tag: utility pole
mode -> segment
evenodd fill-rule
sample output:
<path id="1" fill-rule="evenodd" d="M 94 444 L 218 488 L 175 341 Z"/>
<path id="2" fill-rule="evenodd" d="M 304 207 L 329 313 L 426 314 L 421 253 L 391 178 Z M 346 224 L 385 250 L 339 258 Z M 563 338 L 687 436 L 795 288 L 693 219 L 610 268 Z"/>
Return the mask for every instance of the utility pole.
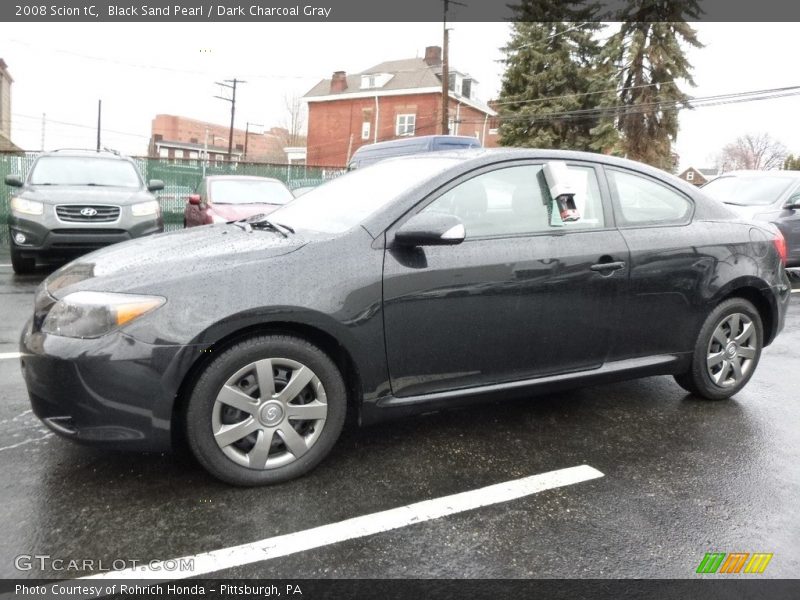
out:
<path id="1" fill-rule="evenodd" d="M 447 27 L 447 16 L 450 3 L 460 6 L 465 6 L 467 5 L 456 0 L 443 0 L 443 45 L 442 68 L 442 120 L 441 122 L 442 134 L 446 135 L 449 134 L 449 31 Z"/>
<path id="2" fill-rule="evenodd" d="M 248 121 L 246 125 L 246 131 L 244 147 L 244 157 L 242 157 L 246 160 L 247 156 L 248 146 L 249 128 L 250 124 L 258 127 L 264 127 L 264 124 L 252 123 Z"/>
<path id="3" fill-rule="evenodd" d="M 45 142 L 46 120 L 46 113 L 42 113 L 41 135 L 41 143 L 40 147 L 42 152 L 44 152 L 45 146 Z"/>
<path id="4" fill-rule="evenodd" d="M 98 99 L 97 129 L 97 134 L 96 151 L 100 153 L 101 145 L 101 121 L 102 101 Z"/>
<path id="5" fill-rule="evenodd" d="M 232 94 L 230 98 L 221 96 L 215 96 L 216 98 L 231 102 L 231 118 L 227 154 L 229 163 L 231 162 L 232 154 L 233 136 L 235 112 L 236 97 L 237 85 L 245 83 L 247 82 L 235 78 L 231 80 L 224 80 L 224 82 L 214 82 L 222 87 L 226 87 L 232 90 Z"/>

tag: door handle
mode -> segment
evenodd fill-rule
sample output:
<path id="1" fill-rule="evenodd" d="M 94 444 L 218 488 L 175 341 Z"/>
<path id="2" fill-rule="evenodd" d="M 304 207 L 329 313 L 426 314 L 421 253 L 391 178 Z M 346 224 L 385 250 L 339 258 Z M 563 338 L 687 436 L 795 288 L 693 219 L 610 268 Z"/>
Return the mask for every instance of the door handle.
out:
<path id="1" fill-rule="evenodd" d="M 590 268 L 593 271 L 599 272 L 604 271 L 612 271 L 621 269 L 625 268 L 626 264 L 624 261 L 616 261 L 612 262 L 603 262 L 592 265 Z"/>

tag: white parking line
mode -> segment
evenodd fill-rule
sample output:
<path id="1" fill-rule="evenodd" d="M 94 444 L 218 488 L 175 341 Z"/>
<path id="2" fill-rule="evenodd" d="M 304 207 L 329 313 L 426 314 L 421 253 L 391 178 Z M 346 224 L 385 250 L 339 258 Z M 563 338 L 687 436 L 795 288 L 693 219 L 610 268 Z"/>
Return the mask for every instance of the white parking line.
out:
<path id="1" fill-rule="evenodd" d="M 9 353 L 0 353 L 0 360 L 5 359 L 12 359 L 19 358 L 23 355 L 22 354 L 18 352 L 13 352 Z"/>
<path id="2" fill-rule="evenodd" d="M 171 580 L 188 578 L 263 561 L 349 540 L 392 530 L 495 504 L 506 502 L 548 490 L 603 477 L 603 473 L 587 465 L 581 465 L 497 484 L 465 492 L 424 501 L 393 509 L 361 516 L 314 528 L 236 546 L 166 561 L 160 561 L 140 567 L 117 571 L 110 571 L 78 579 L 146 579 Z M 194 568 L 190 571 L 165 570 L 171 565 L 186 564 L 188 560 L 193 560 Z"/>
<path id="3" fill-rule="evenodd" d="M 30 438 L 15 444 L 5 447 L 0 447 L 0 451 L 3 451 L 12 449 L 31 443 L 44 440 L 55 435 L 52 433 L 48 433 L 43 436 L 38 438 Z"/>

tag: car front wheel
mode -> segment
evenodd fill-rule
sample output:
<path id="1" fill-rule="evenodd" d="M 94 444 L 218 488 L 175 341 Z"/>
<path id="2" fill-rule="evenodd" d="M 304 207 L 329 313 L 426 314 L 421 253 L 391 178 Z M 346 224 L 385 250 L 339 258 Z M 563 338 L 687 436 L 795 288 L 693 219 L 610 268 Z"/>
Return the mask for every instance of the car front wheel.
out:
<path id="1" fill-rule="evenodd" d="M 675 376 L 677 383 L 691 393 L 704 399 L 719 400 L 730 398 L 743 388 L 752 376 L 759 361 L 763 342 L 763 328 L 761 319 L 757 310 L 749 301 L 739 298 L 733 298 L 723 302 L 712 311 L 703 324 L 694 349 L 691 369 L 687 372 Z"/>
<path id="2" fill-rule="evenodd" d="M 226 350 L 203 370 L 192 392 L 186 415 L 187 438 L 193 454 L 212 475 L 231 484 L 249 486 L 277 483 L 301 476 L 311 470 L 330 452 L 343 427 L 347 404 L 345 384 L 336 365 L 323 351 L 307 341 L 295 337 L 271 335 L 255 337 L 241 342 Z"/>

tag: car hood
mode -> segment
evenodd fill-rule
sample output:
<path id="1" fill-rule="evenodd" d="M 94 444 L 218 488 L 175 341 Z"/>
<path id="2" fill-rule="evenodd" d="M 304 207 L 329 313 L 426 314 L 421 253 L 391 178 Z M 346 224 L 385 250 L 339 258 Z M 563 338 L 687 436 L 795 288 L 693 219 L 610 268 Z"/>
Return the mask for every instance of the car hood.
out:
<path id="1" fill-rule="evenodd" d="M 209 208 L 210 212 L 228 221 L 237 220 L 250 217 L 259 214 L 267 215 L 279 208 L 279 205 L 262 203 L 256 203 L 252 204 L 211 204 Z"/>
<path id="2" fill-rule="evenodd" d="M 154 199 L 154 196 L 145 190 L 132 188 L 93 186 L 28 186 L 18 196 L 29 200 L 33 200 L 50 204 L 104 204 L 127 205 Z"/>
<path id="3" fill-rule="evenodd" d="M 250 263 L 291 253 L 305 245 L 308 241 L 297 235 L 286 237 L 268 230 L 258 229 L 247 231 L 232 223 L 198 227 L 145 237 L 113 245 L 86 255 L 64 266 L 45 280 L 44 284 L 51 295 L 58 298 L 75 291 L 84 290 L 122 292 L 157 292 L 162 284 L 185 278 L 193 278 L 199 282 L 221 270 L 236 270 Z"/>

